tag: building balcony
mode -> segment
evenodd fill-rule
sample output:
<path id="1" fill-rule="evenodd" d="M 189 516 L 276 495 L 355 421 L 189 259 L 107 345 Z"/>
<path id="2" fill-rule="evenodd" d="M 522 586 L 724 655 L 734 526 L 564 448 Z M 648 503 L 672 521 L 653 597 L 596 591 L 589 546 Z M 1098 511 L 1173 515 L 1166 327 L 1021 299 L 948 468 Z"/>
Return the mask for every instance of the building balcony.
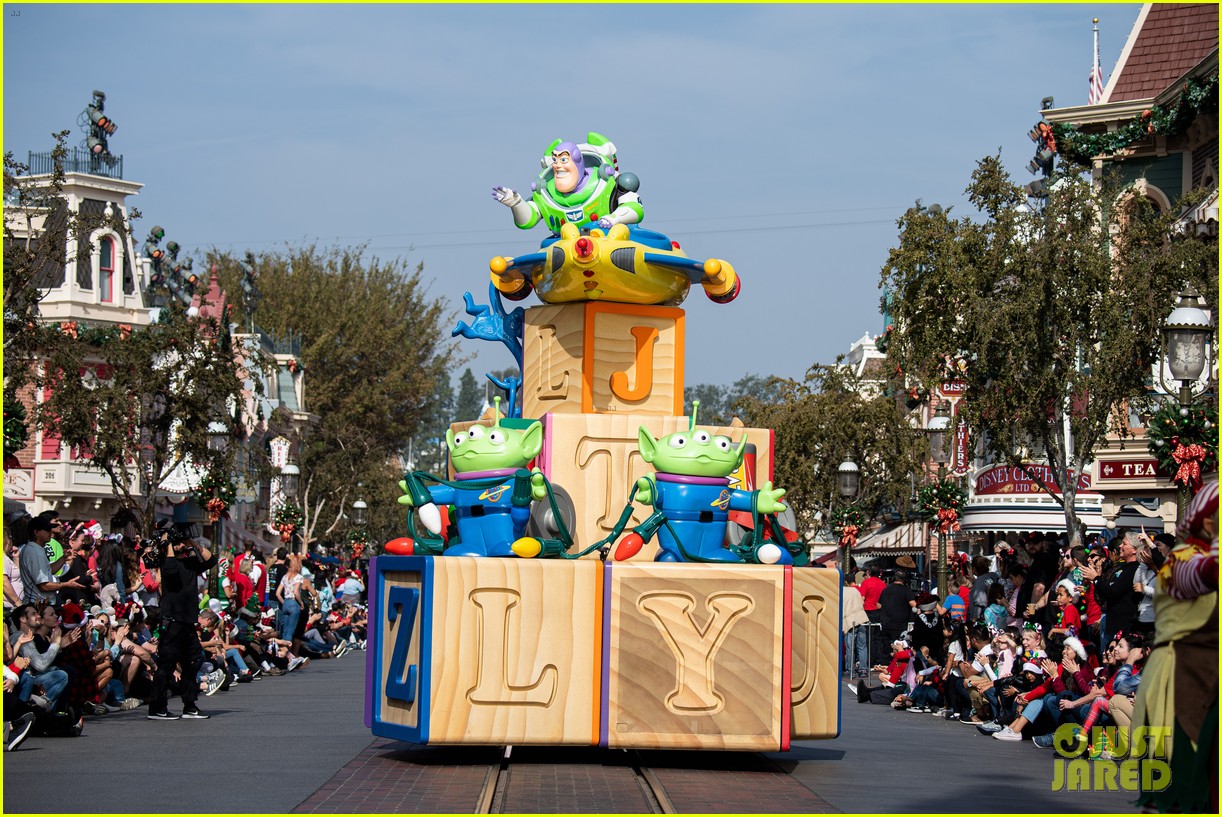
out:
<path id="1" fill-rule="evenodd" d="M 98 155 L 77 147 L 66 151 L 62 160 L 63 172 L 68 173 L 83 173 L 115 179 L 123 179 L 123 157 L 106 154 Z M 36 153 L 30 152 L 28 156 L 29 172 L 33 175 L 52 174 L 56 168 L 52 152 Z"/>

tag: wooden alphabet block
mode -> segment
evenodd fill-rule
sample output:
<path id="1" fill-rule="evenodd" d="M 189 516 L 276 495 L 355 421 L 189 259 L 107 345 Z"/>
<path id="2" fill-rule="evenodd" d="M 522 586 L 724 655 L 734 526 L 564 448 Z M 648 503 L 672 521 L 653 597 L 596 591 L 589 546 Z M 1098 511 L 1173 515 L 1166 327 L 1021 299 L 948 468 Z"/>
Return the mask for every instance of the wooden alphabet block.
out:
<path id="1" fill-rule="evenodd" d="M 440 611 L 433 642 L 429 730 L 429 743 L 588 745 L 596 741 L 602 644 L 601 607 L 602 602 L 601 563 L 582 561 L 442 557 L 435 559 L 434 609 Z"/>
<path id="2" fill-rule="evenodd" d="M 792 739 L 835 738 L 839 733 L 839 693 L 841 613 L 841 574 L 837 570 L 813 568 L 793 568 L 791 613 L 792 619 L 792 669 L 790 683 L 792 706 Z"/>
<path id="3" fill-rule="evenodd" d="M 678 308 L 592 302 L 527 308 L 524 327 L 524 353 L 523 416 L 538 417 L 550 412 L 593 413 L 629 412 L 666 415 L 683 414 L 684 311 Z"/>
<path id="4" fill-rule="evenodd" d="M 590 745 L 598 741 L 602 642 L 602 563 L 465 557 L 379 557 L 374 561 L 370 625 L 375 631 L 369 652 L 366 718 L 374 734 L 426 744 L 497 744 Z"/>
<path id="5" fill-rule="evenodd" d="M 643 424 L 657 437 L 687 428 L 690 420 L 686 417 L 631 414 L 601 415 L 553 413 L 544 416 L 544 446 L 538 465 L 553 483 L 564 488 L 572 498 L 577 509 L 574 538 L 577 548 L 583 548 L 609 535 L 622 512 L 632 486 L 639 477 L 653 473 L 653 468 L 641 458 L 638 449 L 638 429 Z M 736 444 L 746 435 L 756 448 L 755 477 L 757 486 L 772 478 L 773 433 L 769 430 L 738 427 L 713 427 L 713 434 L 725 434 Z M 643 521 L 650 513 L 645 506 L 637 505 L 629 527 Z M 651 561 L 657 549 L 651 545 L 642 549 L 635 560 Z M 736 483 L 730 487 L 746 488 Z"/>
<path id="6" fill-rule="evenodd" d="M 374 734 L 417 743 L 428 741 L 429 679 L 433 623 L 432 590 L 432 558 L 416 556 L 382 556 L 371 559 L 368 619 L 371 632 L 367 650 L 365 719 Z"/>
<path id="7" fill-rule="evenodd" d="M 782 748 L 783 715 L 782 697 L 786 692 L 784 627 L 787 611 L 784 600 L 786 570 L 776 566 L 717 566 L 677 564 L 607 564 L 608 601 L 606 710 L 600 744 L 610 747 L 712 749 L 774 751 Z"/>

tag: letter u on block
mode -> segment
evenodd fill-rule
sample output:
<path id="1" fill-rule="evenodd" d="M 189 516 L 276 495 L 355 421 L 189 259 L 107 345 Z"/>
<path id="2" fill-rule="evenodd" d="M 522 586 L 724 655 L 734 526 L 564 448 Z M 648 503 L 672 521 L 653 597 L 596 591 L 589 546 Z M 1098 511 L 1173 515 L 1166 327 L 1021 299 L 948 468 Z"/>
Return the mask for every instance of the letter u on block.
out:
<path id="1" fill-rule="evenodd" d="M 638 608 L 650 615 L 676 659 L 676 686 L 665 700 L 666 707 L 677 713 L 715 714 L 725 707 L 725 698 L 716 691 L 714 672 L 716 654 L 736 620 L 755 608 L 751 597 L 738 593 L 716 593 L 707 598 L 706 605 L 713 613 L 705 627 L 700 627 L 691 616 L 696 601 L 690 594 L 674 592 L 644 594 L 637 602 Z"/>

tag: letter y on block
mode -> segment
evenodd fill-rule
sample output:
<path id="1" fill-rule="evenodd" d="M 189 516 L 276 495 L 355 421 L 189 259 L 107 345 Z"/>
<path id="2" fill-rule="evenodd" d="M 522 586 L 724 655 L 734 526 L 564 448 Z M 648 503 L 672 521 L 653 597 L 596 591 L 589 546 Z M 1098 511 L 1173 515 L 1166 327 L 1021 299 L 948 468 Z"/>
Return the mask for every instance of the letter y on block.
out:
<path id="1" fill-rule="evenodd" d="M 716 691 L 714 672 L 716 654 L 727 637 L 734 622 L 754 608 L 754 602 L 749 596 L 739 593 L 718 593 L 708 596 L 705 603 L 712 615 L 704 627 L 699 626 L 691 615 L 696 601 L 690 594 L 679 592 L 659 592 L 644 594 L 637 602 L 638 608 L 649 614 L 671 650 L 676 660 L 676 686 L 665 699 L 666 706 L 678 714 L 715 714 L 724 708 L 726 699 Z"/>

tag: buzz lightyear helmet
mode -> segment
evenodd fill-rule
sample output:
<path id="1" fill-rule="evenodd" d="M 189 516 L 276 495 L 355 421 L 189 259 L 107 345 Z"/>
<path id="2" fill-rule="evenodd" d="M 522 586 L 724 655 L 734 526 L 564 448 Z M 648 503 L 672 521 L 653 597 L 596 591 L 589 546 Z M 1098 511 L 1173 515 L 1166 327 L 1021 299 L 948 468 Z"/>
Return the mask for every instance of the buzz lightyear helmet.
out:
<path id="1" fill-rule="evenodd" d="M 581 176 L 577 189 L 582 189 L 590 175 L 594 175 L 603 180 L 614 177 L 618 172 L 618 166 L 615 145 L 605 137 L 595 132 L 588 132 L 586 143 L 574 143 L 557 138 L 550 143 L 540 161 L 542 170 L 532 188 L 545 186 L 553 177 L 552 165 L 552 153 L 558 150 L 568 151 Z"/>

